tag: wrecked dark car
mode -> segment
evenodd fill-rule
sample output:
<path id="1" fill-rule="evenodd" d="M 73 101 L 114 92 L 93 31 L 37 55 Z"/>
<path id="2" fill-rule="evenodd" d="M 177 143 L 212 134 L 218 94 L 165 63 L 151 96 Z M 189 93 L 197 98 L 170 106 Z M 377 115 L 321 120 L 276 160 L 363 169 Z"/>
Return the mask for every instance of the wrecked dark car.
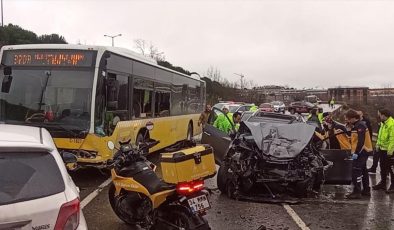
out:
<path id="1" fill-rule="evenodd" d="M 220 191 L 233 198 L 237 198 L 254 193 L 261 188 L 268 195 L 272 198 L 278 198 L 279 194 L 288 194 L 298 197 L 305 197 L 311 193 L 316 194 L 324 183 L 335 184 L 350 184 L 351 178 L 351 162 L 347 151 L 341 150 L 322 149 L 323 142 L 315 137 L 316 127 L 306 123 L 304 119 L 297 115 L 288 115 L 260 112 L 244 114 L 239 130 L 235 133 L 235 129 L 229 134 L 224 133 L 213 126 L 214 118 L 223 112 L 214 108 L 202 136 L 202 143 L 210 144 L 215 149 L 215 161 L 220 165 L 217 182 Z"/>

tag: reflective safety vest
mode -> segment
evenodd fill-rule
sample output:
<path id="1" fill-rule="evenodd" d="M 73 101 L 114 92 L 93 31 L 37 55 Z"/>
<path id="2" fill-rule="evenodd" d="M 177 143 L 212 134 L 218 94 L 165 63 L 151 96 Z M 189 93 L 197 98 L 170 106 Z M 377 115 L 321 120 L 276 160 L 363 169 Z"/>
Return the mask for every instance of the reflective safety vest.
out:
<path id="1" fill-rule="evenodd" d="M 318 118 L 321 124 L 322 122 L 323 124 L 323 113 L 318 113 Z M 312 115 L 310 113 L 307 117 L 307 121 L 308 120 L 310 119 Z"/>
<path id="2" fill-rule="evenodd" d="M 322 122 L 323 124 L 323 113 L 318 113 L 318 118 L 321 124 Z"/>
<path id="3" fill-rule="evenodd" d="M 378 133 L 377 143 L 376 144 L 378 148 L 382 150 L 387 151 L 388 155 L 393 155 L 394 149 L 394 119 L 390 116 L 386 121 L 382 122 Z"/>
<path id="4" fill-rule="evenodd" d="M 330 134 L 328 131 L 324 134 L 320 134 L 320 133 L 315 131 L 315 135 L 321 140 L 325 140 L 328 139 L 330 140 L 330 149 L 336 149 L 335 147 L 333 148 L 331 147 L 336 145 L 335 143 L 331 143 L 332 140 L 333 142 L 332 138 L 335 138 L 337 141 L 341 150 L 350 150 L 351 148 L 350 138 L 345 131 L 344 131 L 340 129 L 334 128 L 334 134 Z M 335 137 L 331 136 L 329 135 L 335 135 Z"/>
<path id="5" fill-rule="evenodd" d="M 252 106 L 249 110 L 249 111 L 254 112 L 256 112 L 258 109 L 258 107 L 254 105 L 255 106 Z"/>
<path id="6" fill-rule="evenodd" d="M 213 126 L 226 133 L 229 133 L 232 129 L 233 124 L 232 113 L 227 113 L 228 120 L 224 114 L 219 114 L 215 121 L 214 122 Z"/>
<path id="7" fill-rule="evenodd" d="M 373 151 L 371 139 L 368 129 L 363 121 L 357 121 L 351 131 L 351 153 L 355 153 L 357 154 L 363 151 L 367 152 L 367 153 Z"/>
<path id="8" fill-rule="evenodd" d="M 340 146 L 340 149 L 344 150 L 348 150 L 351 149 L 351 145 L 349 137 L 344 131 L 339 129 L 335 129 L 334 132 L 334 134 Z"/>

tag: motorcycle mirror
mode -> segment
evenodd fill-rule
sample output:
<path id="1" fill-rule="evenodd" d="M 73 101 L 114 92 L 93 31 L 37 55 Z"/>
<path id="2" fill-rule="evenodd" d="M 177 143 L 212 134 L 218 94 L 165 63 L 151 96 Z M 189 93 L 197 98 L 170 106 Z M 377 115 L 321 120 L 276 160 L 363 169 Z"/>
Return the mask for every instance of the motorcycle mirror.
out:
<path id="1" fill-rule="evenodd" d="M 115 146 L 113 142 L 112 141 L 108 141 L 107 144 L 108 149 L 113 150 L 114 150 Z"/>
<path id="2" fill-rule="evenodd" d="M 153 131 L 154 126 L 153 122 L 150 121 L 146 123 L 146 126 L 147 130 L 151 131 L 152 129 Z"/>
<path id="3" fill-rule="evenodd" d="M 77 163 L 77 157 L 73 154 L 69 152 L 62 152 L 62 158 L 65 164 L 66 162 L 66 164 L 73 163 Z"/>

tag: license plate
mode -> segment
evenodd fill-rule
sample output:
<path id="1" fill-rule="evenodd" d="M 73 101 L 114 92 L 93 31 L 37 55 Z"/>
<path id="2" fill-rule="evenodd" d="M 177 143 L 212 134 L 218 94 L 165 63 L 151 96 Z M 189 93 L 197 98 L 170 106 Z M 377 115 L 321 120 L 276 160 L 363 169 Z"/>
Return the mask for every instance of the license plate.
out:
<path id="1" fill-rule="evenodd" d="M 202 196 L 193 197 L 195 198 L 188 199 L 188 202 L 190 207 L 194 213 L 197 212 L 206 210 L 210 208 L 210 204 L 208 199 L 206 195 L 200 195 Z"/>

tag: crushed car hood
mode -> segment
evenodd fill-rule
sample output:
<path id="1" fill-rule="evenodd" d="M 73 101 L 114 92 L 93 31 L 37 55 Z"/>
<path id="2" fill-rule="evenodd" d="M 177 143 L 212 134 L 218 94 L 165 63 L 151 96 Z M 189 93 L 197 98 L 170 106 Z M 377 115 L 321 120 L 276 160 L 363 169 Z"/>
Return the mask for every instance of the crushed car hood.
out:
<path id="1" fill-rule="evenodd" d="M 263 154 L 277 158 L 284 159 L 289 158 L 293 158 L 299 154 L 306 146 L 310 141 L 313 135 L 314 135 L 315 127 L 304 123 L 286 124 L 251 122 L 244 121 L 244 124 L 249 128 L 258 147 L 262 152 Z"/>

